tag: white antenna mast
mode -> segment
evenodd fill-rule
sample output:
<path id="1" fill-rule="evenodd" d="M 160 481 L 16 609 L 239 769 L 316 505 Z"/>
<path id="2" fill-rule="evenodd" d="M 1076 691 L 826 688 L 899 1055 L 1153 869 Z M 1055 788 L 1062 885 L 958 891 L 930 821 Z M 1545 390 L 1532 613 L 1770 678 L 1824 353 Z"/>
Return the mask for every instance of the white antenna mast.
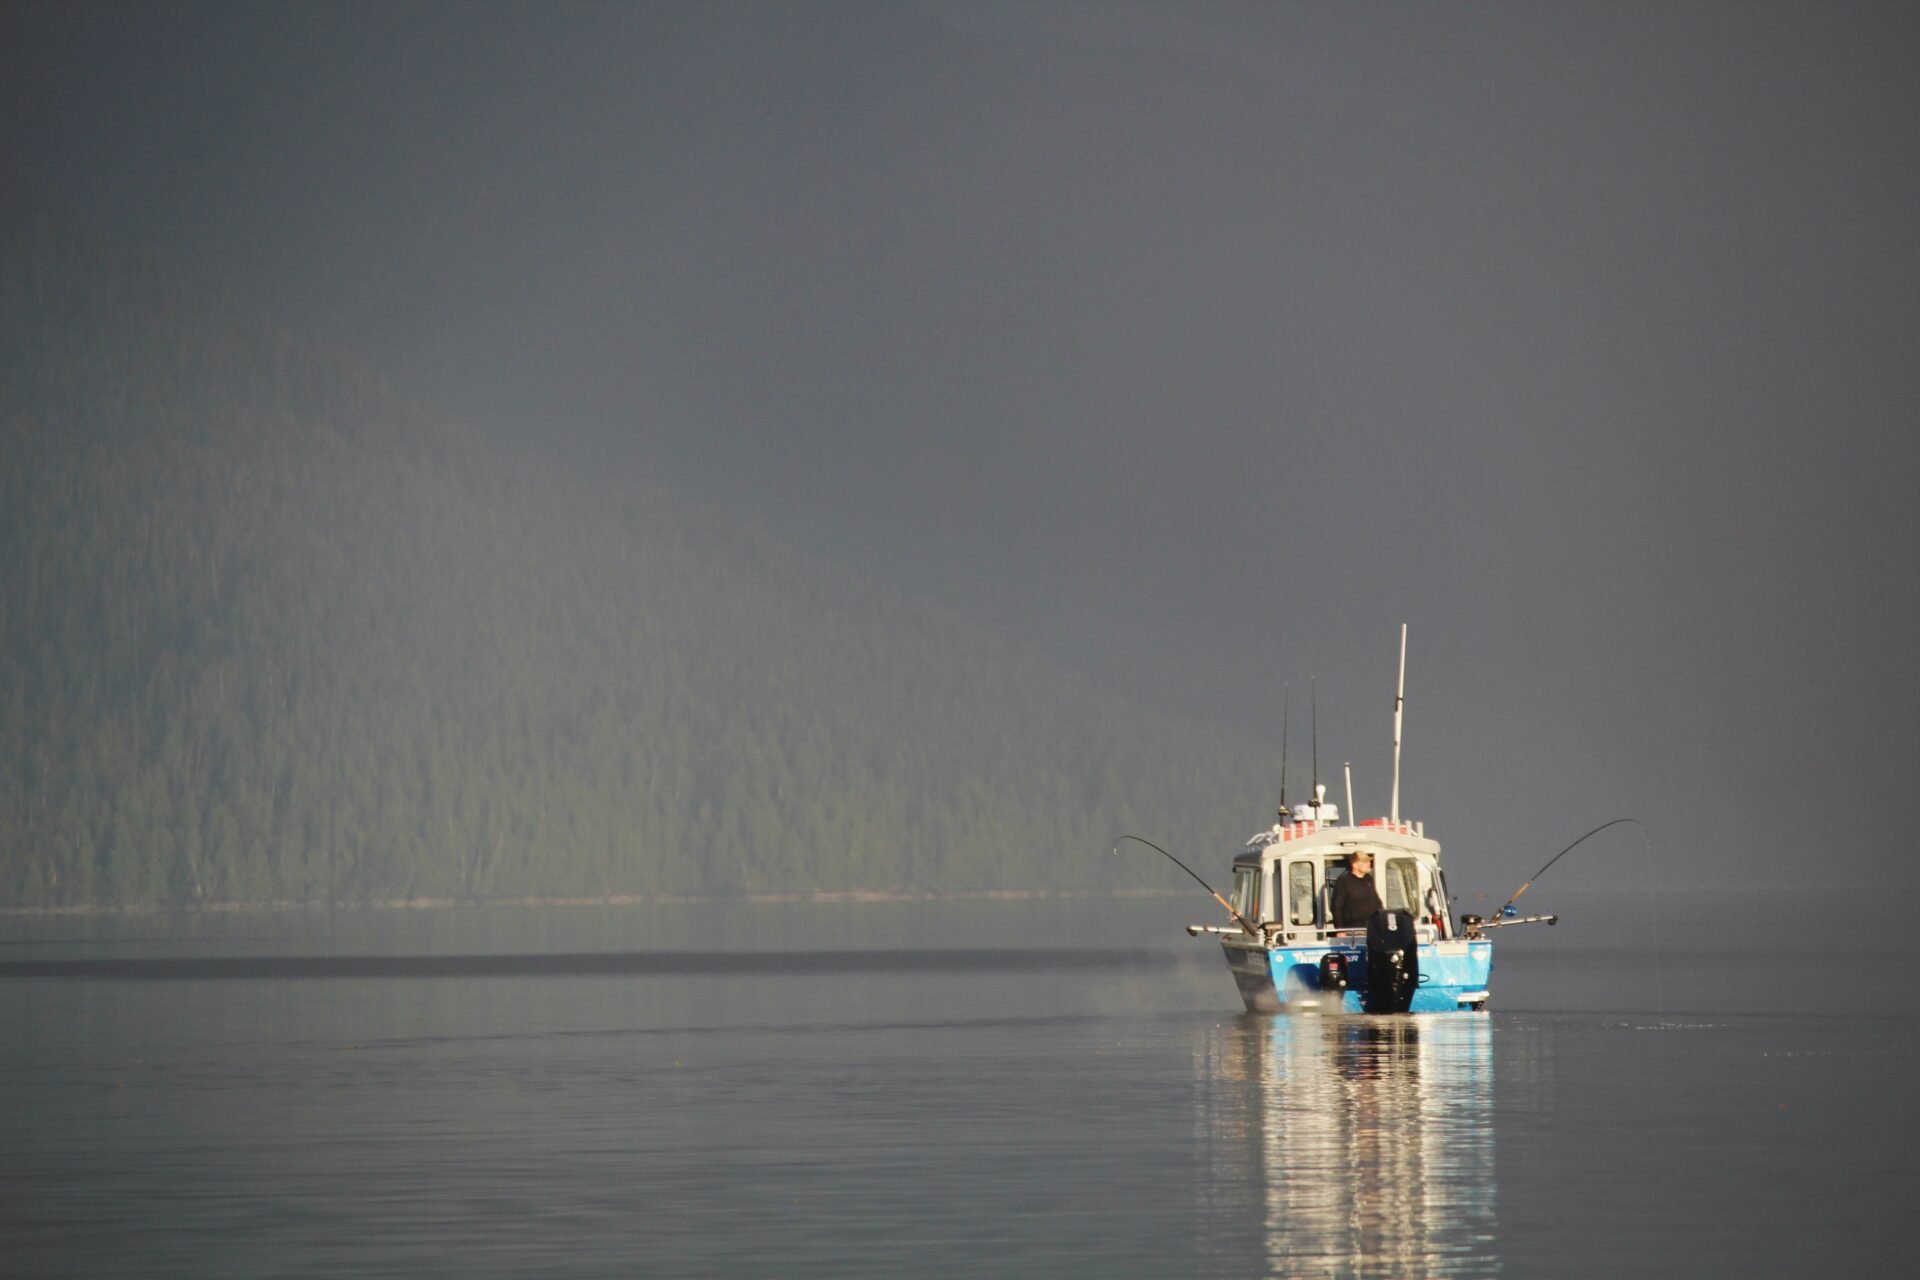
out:
<path id="1" fill-rule="evenodd" d="M 1347 815 L 1347 822 L 1349 826 L 1355 825 L 1356 821 L 1353 796 L 1351 763 L 1347 762 L 1344 766 L 1346 787 Z"/>
<path id="2" fill-rule="evenodd" d="M 1394 712 L 1393 739 L 1393 773 L 1391 793 L 1390 821 L 1397 824 L 1399 820 L 1400 764 L 1407 634 L 1407 624 L 1402 624 L 1398 678 Z"/>

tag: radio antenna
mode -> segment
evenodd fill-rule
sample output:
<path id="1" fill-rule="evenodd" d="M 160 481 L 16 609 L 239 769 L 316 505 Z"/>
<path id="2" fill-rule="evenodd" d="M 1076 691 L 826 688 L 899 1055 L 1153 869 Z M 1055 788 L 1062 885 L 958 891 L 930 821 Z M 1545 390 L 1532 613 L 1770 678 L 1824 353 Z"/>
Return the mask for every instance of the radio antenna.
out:
<path id="1" fill-rule="evenodd" d="M 1399 821 L 1400 768 L 1405 665 L 1406 661 L 1407 624 L 1402 624 L 1397 688 L 1394 709 L 1393 740 L 1393 771 L 1390 806 L 1390 821 L 1397 825 Z"/>
<path id="2" fill-rule="evenodd" d="M 1311 683 L 1312 764 L 1313 802 L 1316 807 L 1315 820 L 1319 818 L 1317 809 L 1321 802 L 1321 789 L 1318 781 L 1317 762 L 1317 677 L 1313 677 Z"/>
<path id="3" fill-rule="evenodd" d="M 1290 720 L 1290 686 L 1283 684 L 1283 735 L 1280 788 L 1280 806 L 1278 816 L 1284 820 L 1288 812 L 1286 801 L 1287 777 L 1287 751 L 1288 727 Z"/>

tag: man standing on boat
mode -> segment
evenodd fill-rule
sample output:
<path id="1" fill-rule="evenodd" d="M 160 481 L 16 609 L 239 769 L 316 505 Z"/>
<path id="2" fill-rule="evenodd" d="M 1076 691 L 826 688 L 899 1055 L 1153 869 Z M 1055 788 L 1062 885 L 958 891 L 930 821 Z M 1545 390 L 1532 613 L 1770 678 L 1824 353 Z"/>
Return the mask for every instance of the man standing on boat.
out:
<path id="1" fill-rule="evenodd" d="M 1371 877 L 1372 856 L 1364 851 L 1356 851 L 1349 856 L 1347 873 L 1334 883 L 1331 896 L 1331 907 L 1334 928 L 1364 928 L 1371 918 L 1384 909 Z"/>

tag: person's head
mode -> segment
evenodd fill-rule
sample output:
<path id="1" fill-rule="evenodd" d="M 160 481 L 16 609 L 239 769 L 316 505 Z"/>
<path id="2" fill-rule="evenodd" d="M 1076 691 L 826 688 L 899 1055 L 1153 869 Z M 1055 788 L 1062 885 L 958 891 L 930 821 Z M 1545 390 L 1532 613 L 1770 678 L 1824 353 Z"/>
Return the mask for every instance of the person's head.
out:
<path id="1" fill-rule="evenodd" d="M 1373 864 L 1372 856 L 1368 853 L 1363 851 L 1355 851 L 1350 856 L 1348 862 L 1350 874 L 1364 877 L 1370 874 Z"/>

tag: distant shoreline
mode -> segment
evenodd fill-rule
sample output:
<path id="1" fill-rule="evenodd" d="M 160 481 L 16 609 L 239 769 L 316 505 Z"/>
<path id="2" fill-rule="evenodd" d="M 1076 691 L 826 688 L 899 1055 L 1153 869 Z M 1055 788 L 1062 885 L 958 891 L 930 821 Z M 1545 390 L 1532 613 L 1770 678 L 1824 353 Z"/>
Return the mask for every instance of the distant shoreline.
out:
<path id="1" fill-rule="evenodd" d="M 769 903 L 901 903 L 959 901 L 1145 899 L 1190 896 L 1185 890 L 1125 889 L 1106 891 L 1031 889 L 940 891 L 852 889 L 740 894 L 632 894 L 597 896 L 490 898 L 429 897 L 338 901 L 260 900 L 215 901 L 184 904 L 147 904 L 125 905 L 82 904 L 30 907 L 0 907 L 0 917 L 153 915 L 354 910 L 432 910 L 501 907 L 623 907 L 665 905 Z"/>

